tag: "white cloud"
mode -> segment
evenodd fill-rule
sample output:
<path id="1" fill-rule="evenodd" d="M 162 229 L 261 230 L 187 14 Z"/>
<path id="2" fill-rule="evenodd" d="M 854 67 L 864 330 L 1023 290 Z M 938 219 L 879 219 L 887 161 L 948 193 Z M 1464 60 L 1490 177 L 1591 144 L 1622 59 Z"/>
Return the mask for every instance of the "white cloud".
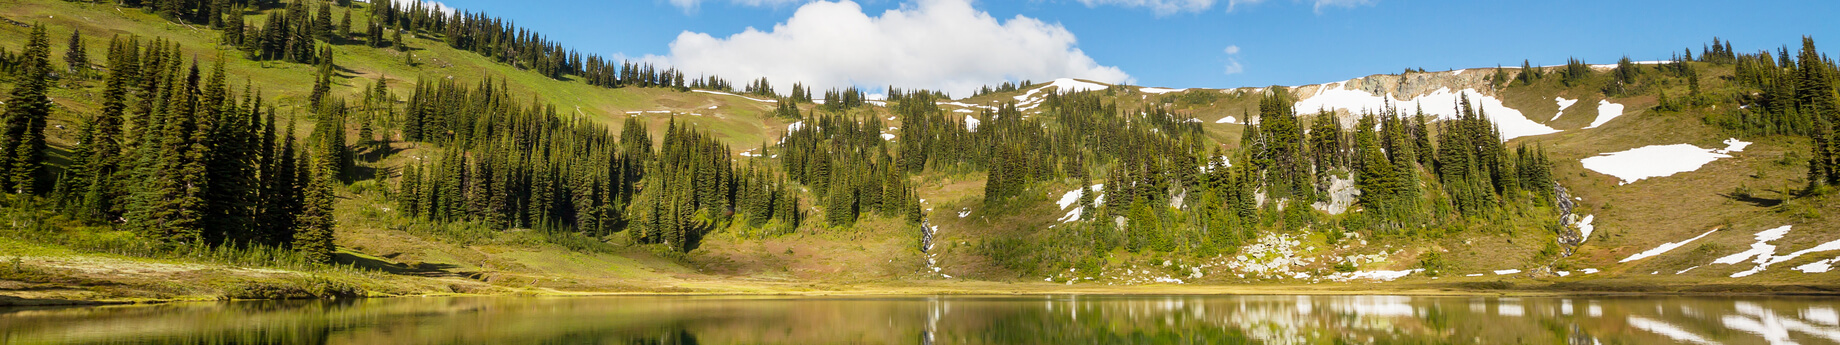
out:
<path id="1" fill-rule="evenodd" d="M 1228 55 L 1227 59 L 1228 63 L 1224 67 L 1225 74 L 1230 75 L 1242 73 L 1244 72 L 1244 68 L 1240 61 L 1236 58 L 1241 49 L 1236 45 L 1230 45 L 1224 49 L 1224 53 Z"/>
<path id="2" fill-rule="evenodd" d="M 1330 7 L 1335 7 L 1350 8 L 1359 6 L 1372 5 L 1380 0 L 1292 0 L 1295 2 L 1310 2 L 1313 6 L 1313 10 L 1319 13 L 1325 6 Z M 1255 5 L 1266 2 L 1268 0 L 1228 0 L 1228 12 L 1233 12 L 1239 5 Z"/>
<path id="3" fill-rule="evenodd" d="M 1128 7 L 1147 7 L 1159 15 L 1167 15 L 1182 11 L 1197 12 L 1206 10 L 1214 5 L 1215 0 L 1078 0 L 1083 4 L 1089 7 L 1094 7 L 1100 5 L 1112 5 Z"/>
<path id="4" fill-rule="evenodd" d="M 981 86 L 1023 79 L 1041 81 L 1066 77 L 1110 83 L 1130 83 L 1131 77 L 1117 67 L 1102 66 L 1077 48 L 1077 37 L 1060 25 L 1020 16 L 1001 21 L 973 8 L 968 0 L 919 0 L 872 18 L 855 2 L 814 2 L 802 6 L 786 21 L 765 32 L 751 28 L 723 39 L 703 33 L 682 32 L 670 46 L 669 56 L 647 56 L 645 60 L 679 68 L 692 75 L 716 75 L 738 83 L 765 76 L 784 94 L 793 82 L 803 82 L 817 91 L 854 85 L 934 89 L 964 97 Z"/>

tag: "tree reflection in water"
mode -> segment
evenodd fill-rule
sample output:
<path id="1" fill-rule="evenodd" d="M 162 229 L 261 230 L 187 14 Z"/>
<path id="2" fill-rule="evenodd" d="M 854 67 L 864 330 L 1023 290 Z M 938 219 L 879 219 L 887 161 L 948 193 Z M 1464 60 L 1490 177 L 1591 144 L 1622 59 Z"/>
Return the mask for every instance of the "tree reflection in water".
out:
<path id="1" fill-rule="evenodd" d="M 261 343 L 318 344 L 1076 344 L 1253 344 L 1546 343 L 1575 344 L 1650 343 L 1763 343 L 1840 344 L 1840 321 L 1835 300 L 1802 298 L 1531 298 L 1359 296 L 1157 296 L 1061 295 L 1054 296 L 802 297 L 489 297 L 403 298 L 323 301 L 241 302 L 59 308 L 0 309 L 0 344 L 72 343 L 227 344 Z"/>

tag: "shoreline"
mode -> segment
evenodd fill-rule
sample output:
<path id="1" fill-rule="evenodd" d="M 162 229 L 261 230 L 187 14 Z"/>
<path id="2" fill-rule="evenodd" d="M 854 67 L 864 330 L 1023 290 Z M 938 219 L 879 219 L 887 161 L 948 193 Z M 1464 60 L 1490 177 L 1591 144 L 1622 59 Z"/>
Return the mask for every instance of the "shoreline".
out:
<path id="1" fill-rule="evenodd" d="M 1656 291 L 1617 291 L 1609 289 L 1562 290 L 1554 288 L 1567 283 L 1551 283 L 1544 286 L 1512 289 L 1467 289 L 1459 287 L 1464 283 L 1442 283 L 1438 284 L 1406 283 L 1378 288 L 1346 288 L 1334 286 L 1286 284 L 1270 285 L 1152 285 L 1073 288 L 1050 288 L 1044 284 L 985 282 L 960 282 L 982 286 L 959 287 L 936 285 L 907 286 L 873 285 L 832 286 L 815 290 L 797 290 L 781 289 L 763 292 L 721 291 L 693 292 L 604 292 L 590 291 L 522 290 L 499 293 L 434 293 L 323 298 L 239 299 L 204 296 L 188 296 L 172 298 L 86 299 L 33 299 L 0 294 L 0 308 L 63 307 L 82 307 L 116 305 L 153 305 L 194 302 L 287 301 L 392 298 L 463 297 L 770 297 L 806 298 L 825 297 L 911 297 L 944 296 L 958 297 L 1071 296 L 1395 296 L 1422 297 L 1513 297 L 1522 298 L 1597 297 L 1633 298 L 1654 297 L 1819 297 L 1840 296 L 1840 285 L 1758 285 L 1642 285 Z"/>

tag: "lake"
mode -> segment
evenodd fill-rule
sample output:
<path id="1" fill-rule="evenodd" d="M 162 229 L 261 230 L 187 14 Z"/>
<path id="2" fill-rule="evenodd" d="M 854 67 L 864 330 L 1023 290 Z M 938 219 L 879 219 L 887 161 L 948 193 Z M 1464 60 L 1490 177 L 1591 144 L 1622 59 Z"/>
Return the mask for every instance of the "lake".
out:
<path id="1" fill-rule="evenodd" d="M 1840 299 L 1785 297 L 1575 297 L 1263 296 L 1058 295 L 1042 296 L 757 297 L 746 296 L 482 297 L 421 297 L 318 301 L 271 301 L 48 308 L 0 308 L 0 344 L 76 343 L 220 344 L 275 343 L 298 344 L 1076 344 L 1104 343 L 1123 344 L 1444 344 L 1840 344 Z"/>

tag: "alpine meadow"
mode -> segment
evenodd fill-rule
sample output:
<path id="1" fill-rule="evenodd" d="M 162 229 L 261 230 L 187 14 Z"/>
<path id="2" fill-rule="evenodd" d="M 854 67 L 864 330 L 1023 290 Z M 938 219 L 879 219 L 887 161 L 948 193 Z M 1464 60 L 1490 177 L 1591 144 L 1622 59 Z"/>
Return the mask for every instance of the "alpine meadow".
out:
<path id="1" fill-rule="evenodd" d="M 1038 1 L 1021 4 L 950 0 L 877 2 L 680 0 L 624 3 L 336 0 L 0 0 L 0 219 L 0 343 L 1575 343 L 1840 343 L 1832 298 L 1840 289 L 1840 186 L 1840 68 L 1823 49 L 1832 31 L 1787 23 L 1689 38 L 1671 32 L 1637 46 L 1617 37 L 1491 38 L 1457 54 L 1430 47 L 1366 47 L 1307 28 L 1208 23 L 1291 16 L 1323 25 L 1378 26 L 1352 14 L 1421 16 L 1396 1 Z M 1239 42 L 1211 56 L 1117 48 L 1199 40 L 1217 30 Z M 186 330 L 149 331 L 160 322 L 94 308 L 213 307 L 162 311 Z M 1164 32 L 1090 32 L 1097 13 Z M 482 310 L 523 321 L 468 323 L 430 315 Z M 1367 69 L 1323 84 L 1232 86 L 1344 72 Z M 421 333 L 392 333 L 392 323 L 366 313 L 399 313 Z M 607 11 L 623 23 L 582 23 L 567 11 Z M 1454 69 L 1402 68 L 1387 59 L 1422 59 Z M 1389 28 L 1394 39 L 1463 41 Z M 1339 45 L 1340 53 L 1278 52 L 1303 45 Z M 211 325 L 206 319 L 268 318 L 268 324 Z M 1371 329 L 1336 316 L 1397 325 Z M 442 298 L 440 306 L 401 297 Z M 1153 87 L 1164 82 L 1216 87 Z"/>

